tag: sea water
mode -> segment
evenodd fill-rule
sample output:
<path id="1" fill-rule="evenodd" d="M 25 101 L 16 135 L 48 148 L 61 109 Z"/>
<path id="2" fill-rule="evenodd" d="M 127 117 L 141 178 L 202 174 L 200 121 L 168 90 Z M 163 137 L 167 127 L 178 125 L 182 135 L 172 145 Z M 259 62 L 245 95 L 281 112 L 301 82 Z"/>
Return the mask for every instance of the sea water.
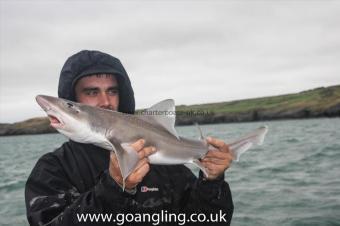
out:
<path id="1" fill-rule="evenodd" d="M 326 119 L 291 120 L 205 125 L 200 126 L 206 136 L 212 136 L 226 141 L 231 140 L 262 125 L 267 125 L 269 130 L 263 146 L 256 147 L 243 154 L 239 162 L 234 162 L 226 172 L 225 177 L 231 188 L 235 208 L 231 225 L 253 225 L 340 225 L 340 118 Z M 0 137 L 0 225 L 28 225 L 25 212 L 24 193 L 25 182 L 33 167 L 40 156 L 57 148 L 68 139 L 59 134 L 48 134 L 46 135 L 31 135 Z M 181 136 L 196 138 L 200 135 L 195 126 L 185 126 L 176 128 Z"/>

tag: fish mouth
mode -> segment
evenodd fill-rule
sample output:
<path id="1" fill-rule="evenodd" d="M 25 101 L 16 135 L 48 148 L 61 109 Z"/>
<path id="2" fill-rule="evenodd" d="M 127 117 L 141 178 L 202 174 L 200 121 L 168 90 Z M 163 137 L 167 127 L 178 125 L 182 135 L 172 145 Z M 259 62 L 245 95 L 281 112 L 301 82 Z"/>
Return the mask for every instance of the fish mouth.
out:
<path id="1" fill-rule="evenodd" d="M 49 113 L 48 116 L 48 117 L 50 121 L 50 125 L 55 128 L 59 128 L 63 127 L 64 123 L 56 116 Z"/>
<path id="2" fill-rule="evenodd" d="M 46 96 L 40 95 L 39 94 L 36 98 L 37 103 L 39 104 L 41 108 L 45 111 L 50 121 L 50 125 L 55 128 L 61 128 L 64 124 L 60 118 L 61 117 L 56 116 L 53 112 L 53 110 L 51 104 L 46 100 Z"/>

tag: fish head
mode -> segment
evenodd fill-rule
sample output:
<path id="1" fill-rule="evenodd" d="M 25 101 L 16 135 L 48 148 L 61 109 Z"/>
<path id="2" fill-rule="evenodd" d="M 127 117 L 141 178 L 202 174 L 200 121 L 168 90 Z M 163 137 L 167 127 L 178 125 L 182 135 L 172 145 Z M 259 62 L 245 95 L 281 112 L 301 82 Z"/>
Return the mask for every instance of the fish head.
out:
<path id="1" fill-rule="evenodd" d="M 84 138 L 85 134 L 88 134 L 90 130 L 90 127 L 88 119 L 88 113 L 83 110 L 84 105 L 82 104 L 60 98 L 49 96 L 43 95 L 39 95 L 35 97 L 37 102 L 46 113 L 50 121 L 50 125 L 58 131 L 73 140 L 78 141 L 83 143 Z"/>

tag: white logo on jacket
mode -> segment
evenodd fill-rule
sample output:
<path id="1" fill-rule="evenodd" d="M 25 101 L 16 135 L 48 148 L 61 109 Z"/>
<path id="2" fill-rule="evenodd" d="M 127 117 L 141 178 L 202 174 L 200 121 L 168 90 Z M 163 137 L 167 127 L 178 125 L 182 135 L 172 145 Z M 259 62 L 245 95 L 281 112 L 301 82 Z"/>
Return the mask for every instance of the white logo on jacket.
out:
<path id="1" fill-rule="evenodd" d="M 153 187 L 141 186 L 141 192 L 152 192 L 159 191 L 159 188 Z"/>

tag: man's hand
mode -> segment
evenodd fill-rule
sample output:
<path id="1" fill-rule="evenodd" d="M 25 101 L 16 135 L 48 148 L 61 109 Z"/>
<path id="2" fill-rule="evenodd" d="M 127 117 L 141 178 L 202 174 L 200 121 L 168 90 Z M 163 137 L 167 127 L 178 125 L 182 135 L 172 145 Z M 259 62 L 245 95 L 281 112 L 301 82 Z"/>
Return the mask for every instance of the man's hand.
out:
<path id="1" fill-rule="evenodd" d="M 208 172 L 208 180 L 213 180 L 223 174 L 226 169 L 228 169 L 233 159 L 233 158 L 230 152 L 228 145 L 221 140 L 215 139 L 216 138 L 207 137 L 207 143 L 211 145 L 217 149 L 218 150 L 209 150 L 207 154 L 201 161 L 203 165 L 204 165 Z"/>
<path id="2" fill-rule="evenodd" d="M 138 141 L 130 145 L 136 150 L 139 156 L 139 162 L 138 162 L 136 167 L 132 173 L 128 176 L 125 182 L 125 188 L 129 190 L 130 190 L 137 186 L 137 184 L 141 182 L 144 176 L 148 173 L 150 168 L 149 163 L 148 156 L 156 152 L 156 151 L 155 147 L 150 146 L 148 147 L 144 147 L 145 141 L 144 139 L 139 139 Z M 121 185 L 123 184 L 123 180 L 116 155 L 112 152 L 111 152 L 109 169 L 110 175 L 117 183 Z"/>

